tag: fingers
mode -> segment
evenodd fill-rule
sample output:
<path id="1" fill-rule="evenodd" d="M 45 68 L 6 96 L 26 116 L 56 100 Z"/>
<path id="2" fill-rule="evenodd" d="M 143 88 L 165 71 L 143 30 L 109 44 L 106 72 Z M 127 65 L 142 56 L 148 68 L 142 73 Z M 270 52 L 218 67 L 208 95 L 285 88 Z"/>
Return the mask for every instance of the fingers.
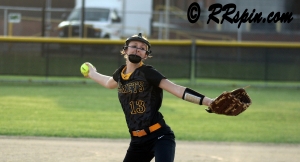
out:
<path id="1" fill-rule="evenodd" d="M 85 63 L 89 68 L 89 72 L 93 71 L 93 72 L 97 71 L 95 67 L 89 62 L 85 62 Z"/>
<path id="2" fill-rule="evenodd" d="M 88 68 L 95 68 L 91 63 L 87 62 L 84 63 L 90 67 Z"/>
<path id="3" fill-rule="evenodd" d="M 85 79 L 86 78 L 90 78 L 91 74 L 97 72 L 96 68 L 89 62 L 85 62 L 84 64 L 88 66 L 88 73 L 84 74 Z"/>

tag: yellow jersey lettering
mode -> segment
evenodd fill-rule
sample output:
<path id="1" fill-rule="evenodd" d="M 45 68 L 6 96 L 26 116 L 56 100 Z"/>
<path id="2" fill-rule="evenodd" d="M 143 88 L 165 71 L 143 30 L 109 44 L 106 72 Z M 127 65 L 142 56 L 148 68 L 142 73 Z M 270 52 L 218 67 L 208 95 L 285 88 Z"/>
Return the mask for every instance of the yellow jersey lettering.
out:
<path id="1" fill-rule="evenodd" d="M 139 101 L 130 101 L 130 104 L 129 102 L 131 109 L 131 114 L 141 114 L 145 112 L 146 111 L 145 102 L 141 100 L 137 100 Z"/>
<path id="2" fill-rule="evenodd" d="M 144 82 L 142 81 L 135 81 L 137 82 L 133 82 L 123 85 L 120 83 L 118 87 L 118 92 L 121 93 L 134 93 L 143 92 L 144 90 Z"/>

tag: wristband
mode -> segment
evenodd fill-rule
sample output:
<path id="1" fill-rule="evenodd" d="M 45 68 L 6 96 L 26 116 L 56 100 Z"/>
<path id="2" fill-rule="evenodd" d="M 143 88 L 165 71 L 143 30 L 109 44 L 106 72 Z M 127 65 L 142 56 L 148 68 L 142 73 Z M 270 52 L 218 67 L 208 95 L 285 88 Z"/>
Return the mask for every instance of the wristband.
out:
<path id="1" fill-rule="evenodd" d="M 182 99 L 196 104 L 202 105 L 202 102 L 205 96 L 189 88 L 186 88 L 183 94 Z"/>

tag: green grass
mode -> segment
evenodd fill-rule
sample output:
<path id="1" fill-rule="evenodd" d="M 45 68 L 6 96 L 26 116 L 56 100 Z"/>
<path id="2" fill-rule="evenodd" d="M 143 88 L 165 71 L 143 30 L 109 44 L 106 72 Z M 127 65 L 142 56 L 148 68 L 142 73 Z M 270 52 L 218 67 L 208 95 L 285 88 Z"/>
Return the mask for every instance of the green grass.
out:
<path id="1" fill-rule="evenodd" d="M 18 82 L 0 82 L 0 135 L 27 136 L 75 137 L 100 138 L 129 138 L 129 134 L 127 128 L 124 116 L 117 97 L 117 91 L 103 88 L 99 85 L 93 83 L 86 79 L 71 78 L 67 79 L 55 78 L 42 78 L 35 77 L 28 79 L 19 79 Z M 259 86 L 253 86 L 247 90 L 253 101 L 253 103 L 248 110 L 239 116 L 233 117 L 206 113 L 205 106 L 196 105 L 177 98 L 164 91 L 164 100 L 161 109 L 166 121 L 172 128 L 176 134 L 176 138 L 181 140 L 202 141 L 222 141 L 276 143 L 300 143 L 300 90 L 297 88 L 285 87 L 286 83 L 268 83 L 271 87 L 260 86 L 267 83 L 240 81 L 222 81 L 206 79 L 196 82 L 200 84 L 188 87 L 190 87 L 210 97 L 215 97 L 224 91 L 229 90 L 241 85 L 245 86 L 254 84 Z M 175 80 L 177 84 L 189 85 L 185 80 Z M 17 80 L 13 77 L 4 77 L 9 80 Z M 215 86 L 218 82 L 222 83 L 219 86 Z M 297 87 L 298 83 L 293 83 Z M 57 83 L 53 80 L 59 80 Z M 272 85 L 278 86 L 277 88 Z"/>

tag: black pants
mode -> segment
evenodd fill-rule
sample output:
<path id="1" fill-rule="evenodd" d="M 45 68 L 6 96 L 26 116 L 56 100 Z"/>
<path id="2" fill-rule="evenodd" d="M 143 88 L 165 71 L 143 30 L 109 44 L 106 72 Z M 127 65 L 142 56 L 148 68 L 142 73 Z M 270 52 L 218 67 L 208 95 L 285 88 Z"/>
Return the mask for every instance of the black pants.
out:
<path id="1" fill-rule="evenodd" d="M 135 140 L 136 141 L 131 141 L 125 157 L 123 162 L 150 162 L 155 156 L 155 162 L 172 162 L 174 161 L 176 142 L 175 144 L 175 139 L 174 135 L 162 135 L 164 136 L 157 137 L 153 139 L 145 141 L 142 140 L 138 142 Z"/>

